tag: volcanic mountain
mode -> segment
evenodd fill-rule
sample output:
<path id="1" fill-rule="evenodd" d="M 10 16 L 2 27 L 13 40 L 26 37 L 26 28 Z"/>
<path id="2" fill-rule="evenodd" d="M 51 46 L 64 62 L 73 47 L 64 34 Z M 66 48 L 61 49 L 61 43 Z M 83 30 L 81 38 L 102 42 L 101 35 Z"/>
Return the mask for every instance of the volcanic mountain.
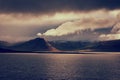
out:
<path id="1" fill-rule="evenodd" d="M 54 51 L 58 50 L 56 49 L 50 45 L 47 41 L 44 40 L 46 39 L 41 38 L 37 38 L 24 42 L 17 44 L 16 44 L 13 46 L 8 48 L 10 49 L 18 51 Z"/>

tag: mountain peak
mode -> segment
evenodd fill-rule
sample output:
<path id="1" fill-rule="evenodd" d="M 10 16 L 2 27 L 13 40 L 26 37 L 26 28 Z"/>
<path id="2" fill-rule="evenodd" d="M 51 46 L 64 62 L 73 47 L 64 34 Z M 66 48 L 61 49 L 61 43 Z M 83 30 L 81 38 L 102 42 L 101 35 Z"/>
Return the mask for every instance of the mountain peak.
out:
<path id="1" fill-rule="evenodd" d="M 13 47 L 11 48 L 18 51 L 50 51 L 57 50 L 49 44 L 44 38 L 36 38 L 25 42 L 18 45 L 16 45 Z"/>
<path id="2" fill-rule="evenodd" d="M 28 41 L 32 41 L 44 43 L 43 42 L 45 43 L 46 42 L 44 38 L 36 38 Z"/>
<path id="3" fill-rule="evenodd" d="M 44 38 L 34 38 L 36 39 L 32 39 L 35 40 L 44 40 Z"/>

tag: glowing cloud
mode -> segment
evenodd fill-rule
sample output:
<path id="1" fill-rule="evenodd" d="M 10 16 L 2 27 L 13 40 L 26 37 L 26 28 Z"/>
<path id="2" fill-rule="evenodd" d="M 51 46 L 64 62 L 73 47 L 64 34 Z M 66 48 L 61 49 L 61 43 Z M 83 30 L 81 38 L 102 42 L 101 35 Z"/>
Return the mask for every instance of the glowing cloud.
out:
<path id="1" fill-rule="evenodd" d="M 100 34 L 100 38 L 99 36 L 100 40 L 111 40 L 120 39 L 120 34 L 106 34 L 108 35 L 103 34 L 101 36 Z"/>
<path id="2" fill-rule="evenodd" d="M 37 33 L 37 36 L 42 36 L 42 34 L 41 33 Z"/>
<path id="3" fill-rule="evenodd" d="M 10 14 L 0 14 L 0 36 L 6 36 L 4 35 L 11 36 L 24 36 L 29 35 L 33 37 L 33 33 L 35 37 L 36 32 L 37 33 L 39 33 L 36 35 L 41 37 L 44 36 L 45 38 L 47 37 L 49 41 L 50 36 L 53 40 L 56 38 L 60 37 L 63 39 L 65 38 L 63 37 L 79 36 L 81 36 L 84 31 L 88 30 L 92 31 L 87 34 L 92 37 L 99 34 L 99 36 L 101 35 L 103 35 L 96 32 L 93 32 L 97 29 L 101 29 L 113 27 L 113 28 L 109 34 L 118 34 L 120 31 L 120 24 L 119 26 L 120 20 L 120 10 L 110 10 L 102 9 L 100 10 L 87 11 L 71 12 L 60 12 L 62 13 L 57 12 L 53 14 L 44 14 L 40 15 L 28 14 L 14 14 L 16 13 Z M 86 38 L 84 39 L 89 39 L 84 37 L 88 37 L 87 35 L 80 38 L 73 37 L 80 40 Z M 117 29 L 117 33 L 115 33 L 116 31 Z M 92 34 L 97 33 L 94 35 Z M 29 32 L 28 30 L 29 28 Z M 100 37 L 96 37 L 98 38 Z M 37 30 L 34 30 L 35 29 Z M 44 34 L 41 34 L 42 33 Z M 53 37 L 55 38 L 52 38 Z"/>
<path id="4" fill-rule="evenodd" d="M 101 10 L 102 11 L 97 11 L 92 13 L 92 12 L 85 14 L 84 13 L 84 18 L 80 18 L 79 20 L 71 21 L 72 22 L 67 22 L 61 25 L 57 28 L 55 29 L 51 29 L 45 32 L 44 35 L 49 36 L 60 36 L 64 35 L 71 34 L 75 33 L 77 31 L 81 32 L 82 31 L 89 29 L 92 31 L 96 29 L 103 28 L 105 28 L 113 26 L 116 22 L 117 18 L 116 20 L 116 17 L 111 14 L 111 12 L 105 12 Z M 86 15 L 89 14 L 89 16 Z M 99 12 L 99 17 L 98 15 Z"/>

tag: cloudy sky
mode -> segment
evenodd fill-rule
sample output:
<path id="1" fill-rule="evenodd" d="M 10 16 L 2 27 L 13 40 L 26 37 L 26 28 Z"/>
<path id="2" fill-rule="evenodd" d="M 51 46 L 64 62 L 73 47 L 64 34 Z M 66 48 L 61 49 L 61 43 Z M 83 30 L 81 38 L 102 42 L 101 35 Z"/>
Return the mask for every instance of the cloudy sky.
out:
<path id="1" fill-rule="evenodd" d="M 74 40 L 76 41 L 81 40 L 86 41 L 91 40 L 89 41 L 104 40 L 109 40 L 120 39 L 120 0 L 0 0 L 0 40 L 11 41 L 19 41 L 31 39 L 37 37 L 43 37 L 49 41 L 54 40 Z"/>

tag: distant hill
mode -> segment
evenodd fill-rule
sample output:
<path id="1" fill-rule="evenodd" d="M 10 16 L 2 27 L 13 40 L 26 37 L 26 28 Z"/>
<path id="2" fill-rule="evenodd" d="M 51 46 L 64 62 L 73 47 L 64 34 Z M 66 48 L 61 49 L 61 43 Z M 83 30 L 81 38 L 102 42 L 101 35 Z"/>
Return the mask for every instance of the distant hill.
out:
<path id="1" fill-rule="evenodd" d="M 120 40 L 113 40 L 109 41 L 103 41 L 94 43 L 89 46 L 83 49 L 90 49 L 94 51 L 100 51 L 109 52 L 107 51 L 112 52 L 120 52 Z"/>
<path id="2" fill-rule="evenodd" d="M 10 45 L 9 43 L 4 41 L 0 41 L 0 48 L 3 48 Z"/>
<path id="3" fill-rule="evenodd" d="M 36 38 L 31 40 L 23 42 L 22 42 L 12 45 L 9 44 L 9 43 L 2 41 L 0 41 L 0 52 L 29 52 L 44 51 L 59 51 L 57 50 L 64 51 L 91 51 L 106 52 L 120 52 L 120 40 L 103 41 L 95 42 L 91 42 L 75 41 L 54 41 L 48 42 L 46 41 L 42 38 Z"/>
<path id="4" fill-rule="evenodd" d="M 3 52 L 16 52 L 14 50 L 6 49 L 8 47 L 9 43 L 4 41 L 0 41 L 0 53 Z"/>
<path id="5" fill-rule="evenodd" d="M 0 53 L 4 52 L 2 53 L 9 52 L 15 52 L 17 51 L 7 49 L 1 48 L 0 49 Z"/>
<path id="6" fill-rule="evenodd" d="M 46 42 L 43 38 L 35 38 L 37 39 L 33 39 L 22 43 L 16 44 L 13 46 L 12 46 L 8 48 L 14 50 L 19 51 L 53 51 L 57 50 L 48 43 L 47 44 L 47 40 Z"/>
<path id="7" fill-rule="evenodd" d="M 80 50 L 91 44 L 90 42 L 86 42 L 78 41 L 53 41 L 55 42 L 52 41 L 48 43 L 52 44 L 51 45 L 60 50 L 68 51 L 79 50 Z"/>
<path id="8" fill-rule="evenodd" d="M 69 51 L 75 50 L 88 51 L 101 51 L 105 52 L 103 51 L 108 52 L 120 52 L 120 40 L 110 40 L 112 41 L 107 41 L 93 42 L 89 42 L 75 41 L 62 41 L 50 42 L 50 44 L 57 48 L 57 49 Z"/>

